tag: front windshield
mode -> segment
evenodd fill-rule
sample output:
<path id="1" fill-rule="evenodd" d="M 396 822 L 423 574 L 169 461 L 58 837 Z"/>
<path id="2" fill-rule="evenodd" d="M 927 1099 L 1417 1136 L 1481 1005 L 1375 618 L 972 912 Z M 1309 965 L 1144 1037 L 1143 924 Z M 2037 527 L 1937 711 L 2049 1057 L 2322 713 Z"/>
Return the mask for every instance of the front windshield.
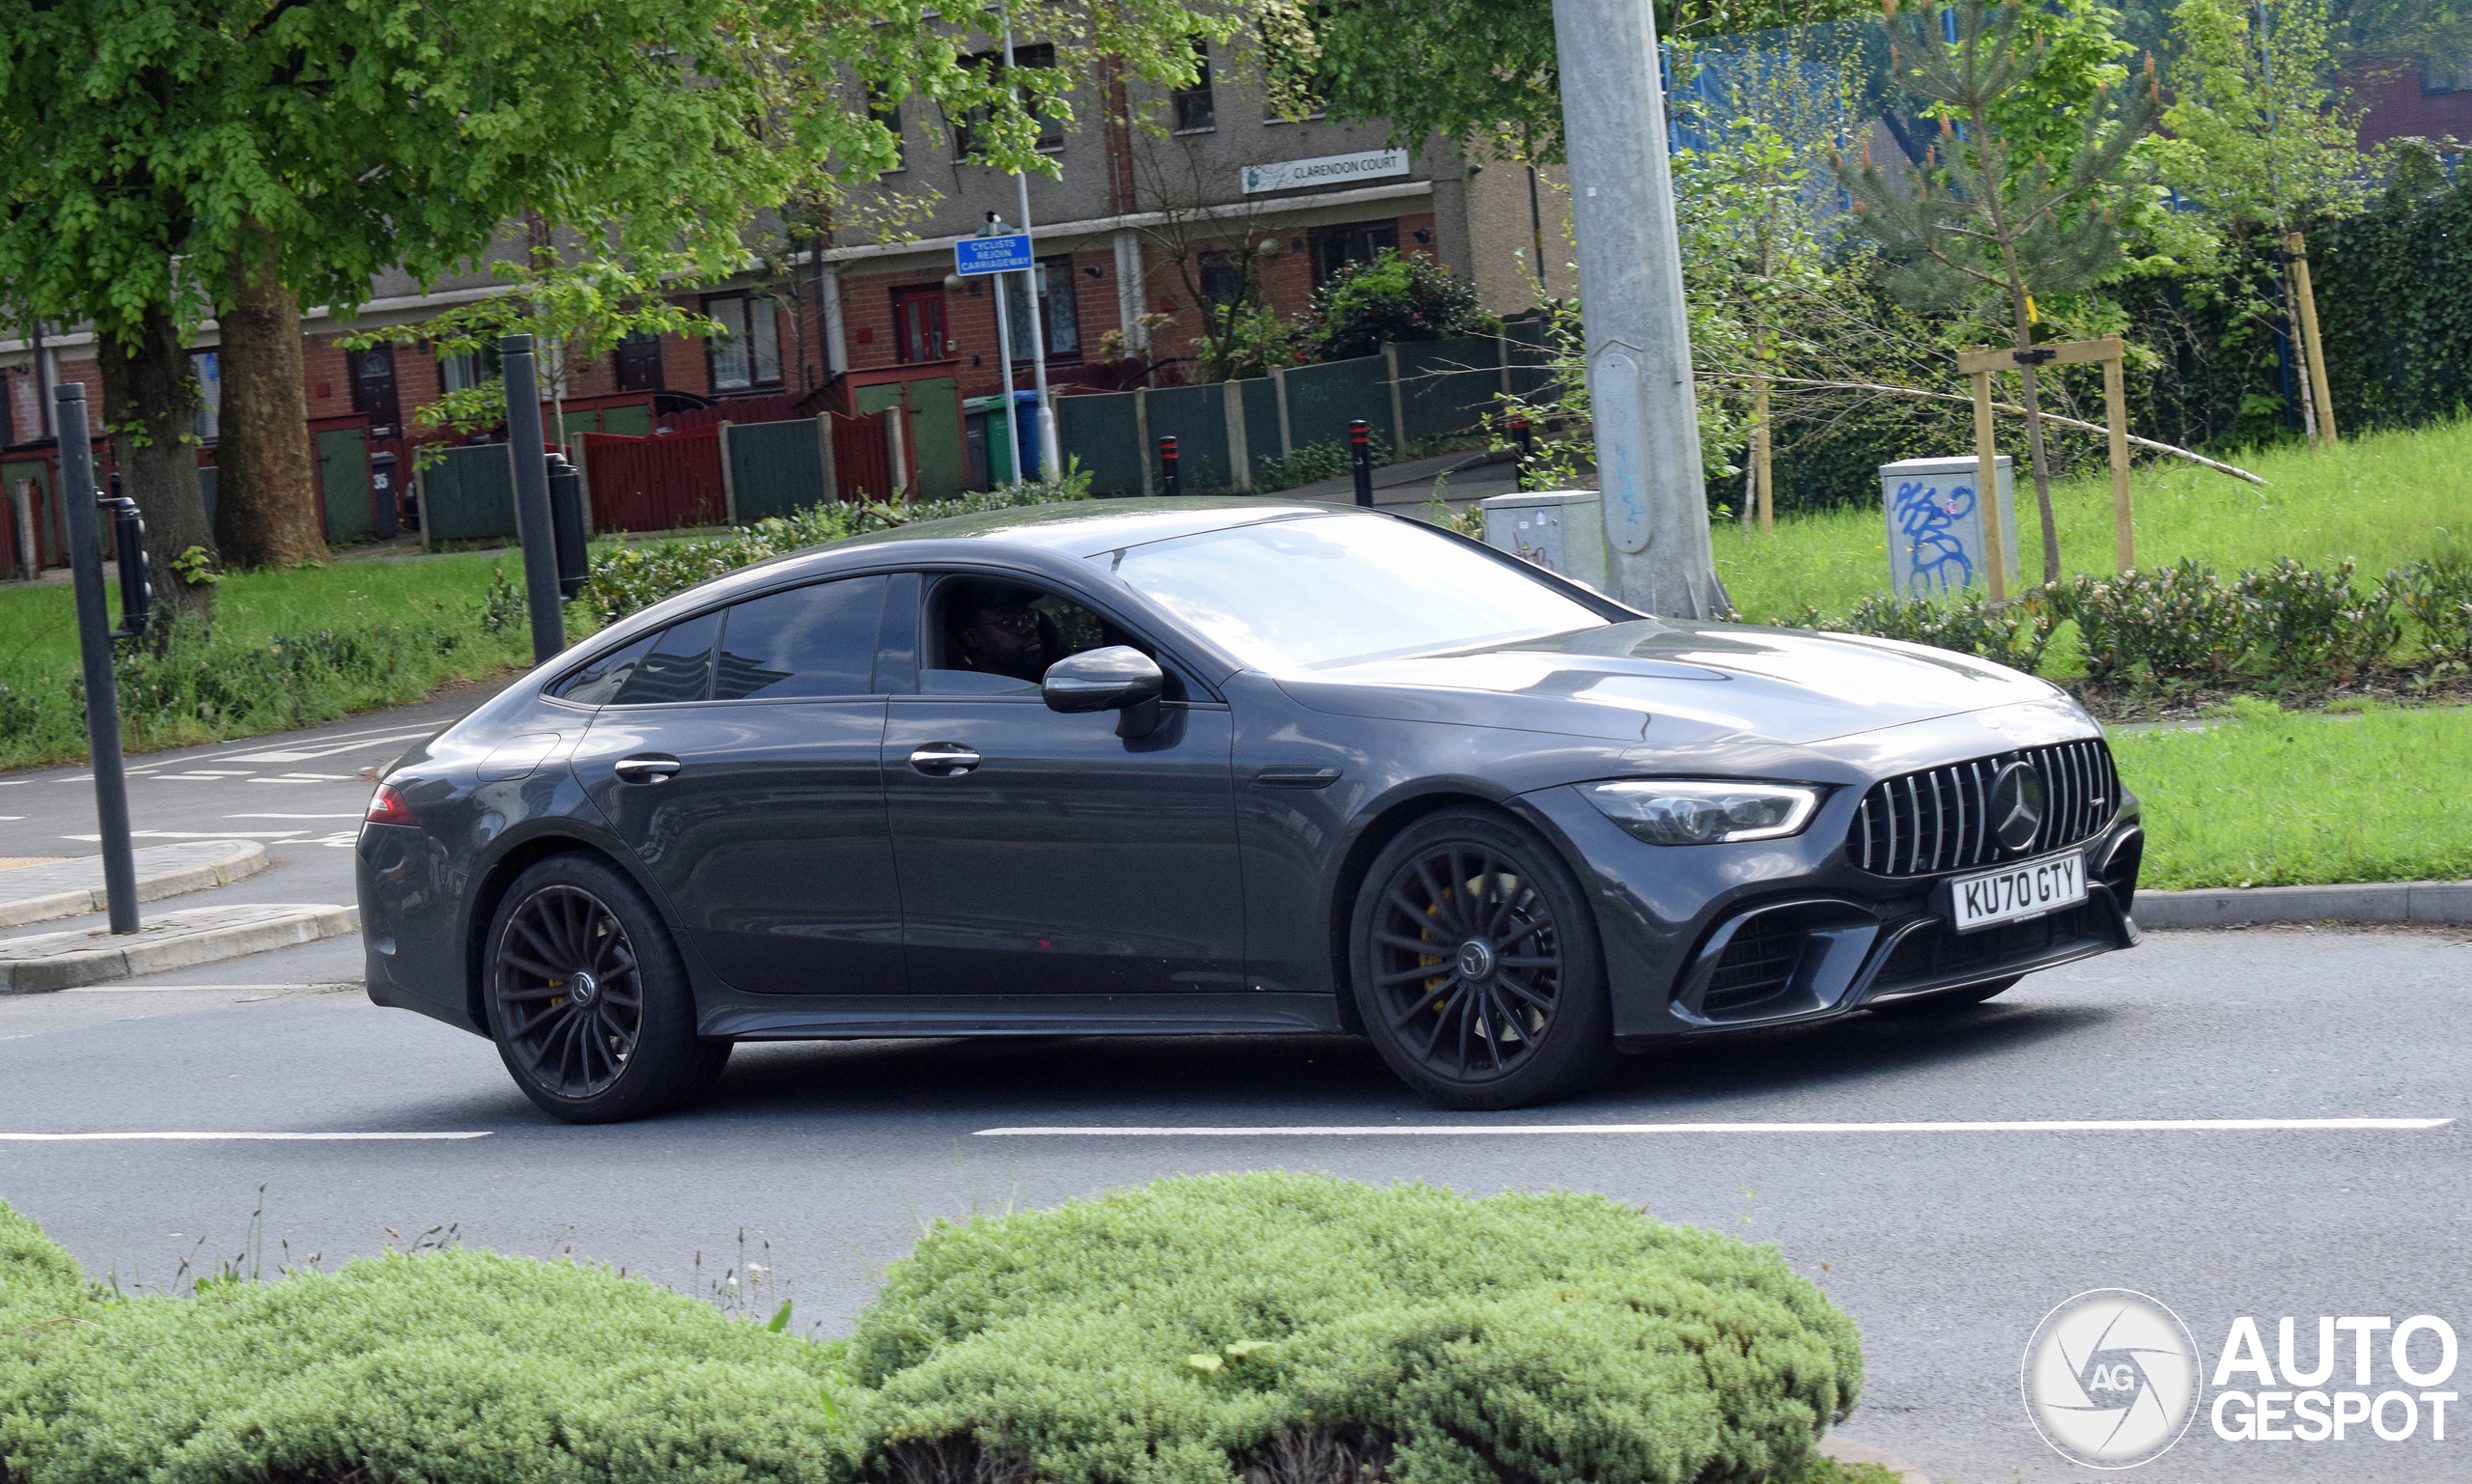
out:
<path id="1" fill-rule="evenodd" d="M 1474 648 L 1606 626 L 1605 617 L 1517 568 L 1413 522 L 1386 517 L 1339 514 L 1252 524 L 1137 546 L 1093 557 L 1143 595 L 1211 638 L 1247 667 L 1273 673 L 1294 673 L 1380 658 Z"/>

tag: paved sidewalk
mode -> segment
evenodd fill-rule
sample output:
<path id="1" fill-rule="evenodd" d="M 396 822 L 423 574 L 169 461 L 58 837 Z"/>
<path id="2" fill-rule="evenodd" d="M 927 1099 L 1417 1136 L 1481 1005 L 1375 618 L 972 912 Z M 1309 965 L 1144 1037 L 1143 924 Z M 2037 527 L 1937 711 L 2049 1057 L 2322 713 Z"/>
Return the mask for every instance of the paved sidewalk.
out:
<path id="1" fill-rule="evenodd" d="M 252 840 L 198 840 L 134 850 L 137 900 L 141 903 L 223 885 L 266 870 L 271 862 L 264 846 Z M 106 909 L 108 901 L 100 855 L 82 855 L 0 871 L 0 928 L 8 928 Z"/>

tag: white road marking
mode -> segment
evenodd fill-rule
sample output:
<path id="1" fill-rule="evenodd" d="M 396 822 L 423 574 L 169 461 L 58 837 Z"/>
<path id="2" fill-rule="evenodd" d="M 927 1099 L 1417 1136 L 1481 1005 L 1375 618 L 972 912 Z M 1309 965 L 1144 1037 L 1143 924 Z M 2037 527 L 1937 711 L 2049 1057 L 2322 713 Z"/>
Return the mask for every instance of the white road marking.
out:
<path id="1" fill-rule="evenodd" d="M 2140 1132 L 2374 1131 L 2424 1131 L 2451 1126 L 2453 1118 L 2300 1118 L 2296 1119 L 2172 1119 L 1757 1123 L 1289 1126 L 1031 1126 L 976 1130 L 976 1136 L 1158 1137 L 1317 1137 L 1674 1134 L 2076 1133 Z"/>
<path id="2" fill-rule="evenodd" d="M 244 812 L 227 815 L 223 818 L 238 820 L 360 820 L 365 817 L 361 811 L 351 812 L 309 813 Z"/>
<path id="3" fill-rule="evenodd" d="M 369 740 L 328 743 L 305 747 L 281 749 L 221 758 L 216 761 L 265 763 L 286 763 L 315 760 L 351 751 L 423 740 L 435 734 L 435 728 L 424 728 L 418 731 L 374 738 Z"/>
<path id="4" fill-rule="evenodd" d="M 262 992 L 272 994 L 317 991 L 336 991 L 366 988 L 364 980 L 351 980 L 280 984 L 187 983 L 142 984 L 121 981 L 72 987 L 63 993 L 82 994 L 151 993 L 177 991 L 213 992 Z"/>
<path id="5" fill-rule="evenodd" d="M 168 772 L 153 773 L 146 775 L 161 780 L 217 780 L 229 777 L 248 777 L 255 770 L 193 770 L 186 771 L 175 773 Z"/>
<path id="6" fill-rule="evenodd" d="M 465 1140 L 490 1136 L 493 1131 L 469 1132 L 326 1133 L 189 1132 L 73 1133 L 0 1133 L 0 1142 L 173 1141 L 389 1141 Z"/>

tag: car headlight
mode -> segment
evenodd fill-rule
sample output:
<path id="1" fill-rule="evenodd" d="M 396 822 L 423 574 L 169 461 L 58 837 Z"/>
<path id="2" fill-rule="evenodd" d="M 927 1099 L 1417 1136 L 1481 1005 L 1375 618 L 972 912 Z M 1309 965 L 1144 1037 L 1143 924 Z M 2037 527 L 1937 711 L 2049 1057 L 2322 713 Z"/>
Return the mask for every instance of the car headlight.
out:
<path id="1" fill-rule="evenodd" d="M 1662 846 L 1757 841 L 1799 833 L 1814 813 L 1823 791 L 1810 786 L 1709 780 L 1629 780 L 1589 784 L 1581 790 L 1594 806 L 1638 838 Z"/>

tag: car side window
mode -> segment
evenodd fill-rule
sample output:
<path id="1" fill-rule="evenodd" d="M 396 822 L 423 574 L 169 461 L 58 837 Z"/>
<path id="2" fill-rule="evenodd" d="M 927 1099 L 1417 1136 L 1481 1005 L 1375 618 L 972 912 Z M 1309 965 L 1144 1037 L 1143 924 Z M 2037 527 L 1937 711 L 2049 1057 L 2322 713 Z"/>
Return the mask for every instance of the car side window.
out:
<path id="1" fill-rule="evenodd" d="M 1156 657 L 1155 647 L 1074 599 L 1043 587 L 1000 579 L 954 577 L 940 582 L 932 593 L 925 638 L 926 661 L 919 674 L 919 688 L 927 693 L 988 694 L 1034 691 L 1048 667 L 1061 658 L 1094 649 L 1125 644 Z M 1167 695 L 1182 700 L 1186 691 L 1170 670 Z"/>
<path id="2" fill-rule="evenodd" d="M 579 705 L 596 706 L 608 704 L 619 692 L 660 634 L 648 635 L 592 661 L 564 680 L 550 692 L 554 696 Z"/>
<path id="3" fill-rule="evenodd" d="M 714 693 L 715 700 L 868 695 L 887 578 L 874 575 L 806 585 L 748 600 L 725 609 Z"/>
<path id="4" fill-rule="evenodd" d="M 620 687 L 610 704 L 629 705 L 703 701 L 711 689 L 713 648 L 720 626 L 717 612 L 682 621 L 666 629 Z"/>

